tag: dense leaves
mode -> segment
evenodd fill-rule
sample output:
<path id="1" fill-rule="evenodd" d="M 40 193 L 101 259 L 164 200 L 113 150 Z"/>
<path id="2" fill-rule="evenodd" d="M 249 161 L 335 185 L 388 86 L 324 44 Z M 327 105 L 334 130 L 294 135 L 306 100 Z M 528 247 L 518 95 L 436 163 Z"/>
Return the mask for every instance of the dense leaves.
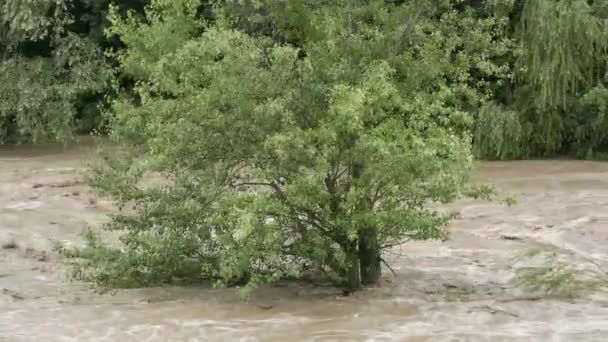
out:
<path id="1" fill-rule="evenodd" d="M 102 57 L 102 50 L 93 43 L 66 29 L 74 21 L 69 11 L 71 5 L 69 1 L 10 0 L 2 2 L 0 37 L 0 93 L 4 94 L 0 107 L 0 142 L 27 140 L 65 140 L 71 136 L 77 127 L 78 101 L 84 95 L 98 93 L 104 90 L 104 84 L 109 74 Z"/>
<path id="2" fill-rule="evenodd" d="M 386 8 L 396 11 L 418 5 L 414 2 L 384 0 L 355 11 L 351 17 L 355 30 L 371 18 L 387 20 L 377 24 L 393 41 L 382 40 L 370 45 L 377 58 L 384 59 L 411 85 L 403 90 L 435 84 L 430 79 L 438 75 L 446 79 L 445 85 L 451 93 L 446 101 L 455 102 L 473 117 L 470 124 L 459 128 L 474 131 L 474 143 L 479 157 L 506 159 L 572 153 L 580 157 L 594 157 L 606 147 L 594 136 L 603 129 L 590 119 L 582 97 L 597 87 L 603 87 L 606 80 L 606 22 L 608 3 L 604 0 L 443 0 L 413 9 L 412 19 L 432 18 L 439 20 L 398 23 L 395 16 L 386 16 Z M 140 63 L 114 73 L 117 88 L 108 88 L 111 77 L 108 64 L 119 65 L 116 52 L 138 39 L 137 32 L 125 32 L 110 24 L 107 16 L 110 11 L 110 0 L 5 0 L 0 3 L 0 44 L 1 92 L 7 100 L 0 106 L 0 141 L 66 140 L 76 132 L 89 132 L 103 124 L 100 108 L 104 98 L 131 91 L 135 82 L 144 78 L 148 62 L 180 44 L 179 40 L 167 41 L 161 32 L 169 25 L 188 37 L 201 33 L 203 21 L 229 20 L 225 24 L 253 37 L 265 37 L 278 44 L 286 44 L 299 49 L 302 58 L 308 52 L 303 49 L 306 39 L 321 39 L 310 7 L 326 8 L 333 3 L 301 0 L 283 1 L 248 1 L 216 0 L 196 1 L 189 5 L 188 13 L 173 13 L 168 24 L 162 17 L 147 17 L 149 36 L 158 31 L 149 46 L 138 48 L 129 58 L 143 58 Z M 115 2 L 115 12 L 123 19 L 131 10 L 131 18 L 142 18 L 144 8 L 151 0 L 131 0 Z M 416 46 L 416 37 L 422 35 L 434 36 L 435 46 Z M 427 67 L 407 71 L 408 59 L 416 59 Z M 487 114 L 498 110 L 506 112 L 506 117 Z M 186 15 L 194 15 L 194 21 L 179 22 Z M 506 134 L 517 132 L 520 137 L 498 136 L 499 132 Z M 394 49 L 406 49 L 407 53 L 394 54 Z M 103 50 L 110 50 L 109 59 L 102 55 Z M 343 54 L 353 52 L 345 47 Z M 111 34 L 103 34 L 109 27 Z"/>
<path id="3" fill-rule="evenodd" d="M 583 0 L 513 0 L 509 1 L 488 1 L 497 16 L 507 17 L 512 31 L 510 36 L 515 44 L 512 66 L 514 78 L 497 99 L 509 107 L 508 118 L 496 115 L 494 122 L 488 122 L 486 113 L 480 112 L 478 131 L 483 137 L 493 136 L 494 139 L 478 139 L 476 143 L 484 158 L 519 158 L 529 156 L 548 156 L 560 153 L 573 153 L 578 156 L 592 157 L 606 147 L 597 134 L 603 129 L 603 121 L 594 118 L 600 107 L 587 113 L 590 96 L 595 102 L 600 91 L 592 90 L 598 87 L 602 89 L 606 80 L 607 46 L 607 16 L 608 2 L 604 0 L 591 1 Z M 508 143 L 508 149 L 514 153 L 506 155 L 499 150 L 505 148 L 494 143 L 498 130 L 508 135 L 522 131 L 526 134 L 518 139 L 506 136 L 497 139 Z M 512 120 L 513 110 L 517 115 L 517 120 Z M 506 120 L 510 122 L 505 128 Z"/>
<path id="4" fill-rule="evenodd" d="M 71 0 L 2 0 L 0 4 L 0 92 L 2 99 L 0 106 L 0 142 L 47 141 L 64 141 L 70 139 L 74 133 L 90 131 L 102 124 L 99 107 L 105 95 L 111 95 L 109 84 L 111 72 L 102 49 L 118 45 L 110 39 L 103 38 L 103 30 L 107 25 L 106 14 L 109 1 Z M 122 2 L 121 8 L 138 8 L 138 0 Z"/>

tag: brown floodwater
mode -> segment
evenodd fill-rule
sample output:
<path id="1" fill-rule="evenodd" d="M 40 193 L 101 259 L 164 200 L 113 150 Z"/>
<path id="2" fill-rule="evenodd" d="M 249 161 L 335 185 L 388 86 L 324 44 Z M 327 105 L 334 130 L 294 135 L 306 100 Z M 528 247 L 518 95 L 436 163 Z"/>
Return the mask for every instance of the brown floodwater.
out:
<path id="1" fill-rule="evenodd" d="M 52 247 L 57 243 L 79 244 L 86 226 L 102 224 L 112 210 L 111 203 L 94 197 L 80 181 L 94 152 L 89 143 L 67 148 L 0 147 L 0 341 L 377 341 L 608 341 L 608 289 L 596 286 L 568 298 L 540 298 L 527 293 L 517 282 L 517 257 L 538 246 L 555 251 L 560 259 L 588 273 L 608 268 L 608 163 L 569 161 L 534 161 L 482 163 L 474 178 L 490 182 L 516 196 L 519 202 L 511 207 L 471 200 L 453 204 L 462 214 L 449 226 L 451 237 L 447 242 L 416 242 L 403 245 L 386 254 L 396 274 L 386 271 L 380 286 L 362 291 L 350 297 L 341 297 L 338 290 L 301 284 L 285 284 L 262 289 L 250 303 L 239 302 L 233 290 L 169 287 L 144 289 L 101 291 L 66 279 L 66 268 Z"/>

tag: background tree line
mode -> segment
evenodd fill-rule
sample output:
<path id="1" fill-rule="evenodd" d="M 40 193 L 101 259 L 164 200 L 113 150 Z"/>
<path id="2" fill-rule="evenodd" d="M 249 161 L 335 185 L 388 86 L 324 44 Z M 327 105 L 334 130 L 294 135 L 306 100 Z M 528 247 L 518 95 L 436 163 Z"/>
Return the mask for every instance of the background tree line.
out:
<path id="1" fill-rule="evenodd" d="M 0 93 L 2 97 L 0 104 L 0 142 L 20 142 L 67 141 L 77 133 L 87 133 L 102 126 L 102 118 L 99 106 L 106 95 L 111 95 L 111 65 L 113 61 L 104 56 L 104 50 L 120 48 L 120 42 L 105 36 L 103 32 L 107 25 L 107 14 L 109 1 L 80 0 L 1 0 L 0 5 Z M 144 1 L 121 1 L 121 8 L 143 11 Z"/>
<path id="2" fill-rule="evenodd" d="M 608 1 L 601 0 L 453 0 L 453 6 L 461 12 L 472 11 L 477 18 L 494 18 L 494 24 L 486 26 L 493 39 L 482 47 L 497 69 L 488 74 L 487 65 L 471 62 L 472 82 L 485 82 L 488 94 L 483 102 L 471 106 L 469 110 L 474 119 L 470 127 L 478 156 L 491 159 L 510 159 L 572 153 L 580 157 L 593 157 L 606 150 L 607 122 L 605 118 L 607 93 L 604 84 L 606 80 L 606 17 L 608 13 Z M 118 37 L 105 35 L 104 31 L 108 26 L 107 14 L 110 1 L 74 0 L 3 0 L 0 6 L 0 92 L 2 96 L 0 107 L 0 142 L 16 141 L 67 140 L 75 133 L 85 133 L 101 127 L 103 123 L 100 107 L 105 96 L 113 96 L 111 81 L 117 77 L 126 87 L 135 80 L 111 74 L 110 67 L 117 62 L 102 52 L 123 48 Z M 243 1 L 230 4 L 232 11 L 238 12 L 240 25 L 253 34 L 271 35 L 276 42 L 297 43 L 307 24 L 298 9 L 297 1 L 285 12 L 269 16 L 272 5 L 260 12 L 255 9 L 255 1 Z M 132 9 L 141 14 L 150 0 L 129 0 L 116 3 L 123 14 Z M 211 16 L 212 0 L 199 10 L 200 16 Z M 400 4 L 407 1 L 389 0 L 384 3 Z"/>

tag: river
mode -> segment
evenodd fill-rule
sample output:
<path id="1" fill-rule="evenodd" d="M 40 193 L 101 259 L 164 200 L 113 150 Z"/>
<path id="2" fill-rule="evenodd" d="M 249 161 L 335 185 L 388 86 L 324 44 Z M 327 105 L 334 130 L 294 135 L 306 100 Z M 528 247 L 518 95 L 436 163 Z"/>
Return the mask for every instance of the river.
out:
<path id="1" fill-rule="evenodd" d="M 608 267 L 608 163 L 572 161 L 483 162 L 474 177 L 478 180 L 489 182 L 517 197 L 518 203 L 512 207 L 470 200 L 454 204 L 462 213 L 449 227 L 451 236 L 447 242 L 417 242 L 404 245 L 388 254 L 396 274 L 386 271 L 380 286 L 344 298 L 336 289 L 314 287 L 304 284 L 284 284 L 261 289 L 251 302 L 239 302 L 233 290 L 172 287 L 103 291 L 66 279 L 66 266 L 53 250 L 54 243 L 80 243 L 86 226 L 102 224 L 112 210 L 112 204 L 93 196 L 80 181 L 94 153 L 89 144 L 67 148 L 0 147 L 0 341 L 278 341 L 608 341 L 608 289 L 597 286 L 569 298 L 541 298 L 529 296 L 516 281 L 517 257 L 538 246 L 555 251 L 561 260 L 589 272 Z"/>

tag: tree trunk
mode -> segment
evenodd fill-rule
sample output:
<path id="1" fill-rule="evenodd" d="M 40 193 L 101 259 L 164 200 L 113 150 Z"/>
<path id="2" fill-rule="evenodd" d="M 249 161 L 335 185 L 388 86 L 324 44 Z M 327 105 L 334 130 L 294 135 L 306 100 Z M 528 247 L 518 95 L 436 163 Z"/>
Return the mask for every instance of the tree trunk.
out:
<path id="1" fill-rule="evenodd" d="M 356 244 L 353 244 L 350 249 L 349 254 L 349 258 L 347 268 L 347 285 L 348 289 L 352 291 L 360 289 L 361 283 L 360 262 Z"/>
<path id="2" fill-rule="evenodd" d="M 378 230 L 374 227 L 370 227 L 362 230 L 359 233 L 359 248 L 358 252 L 360 261 L 361 275 L 361 281 L 363 285 L 372 285 L 378 282 L 381 276 L 381 258 L 378 240 Z"/>
<path id="3" fill-rule="evenodd" d="M 381 261 L 380 250 L 378 240 L 378 230 L 374 227 L 358 228 L 358 244 L 356 247 L 360 270 L 359 269 L 361 283 L 364 285 L 371 285 L 377 283 L 381 275 Z M 354 181 L 360 178 L 363 173 L 364 165 L 355 161 L 352 168 L 352 177 Z M 370 210 L 372 205 L 368 198 L 362 200 L 361 207 Z"/>

